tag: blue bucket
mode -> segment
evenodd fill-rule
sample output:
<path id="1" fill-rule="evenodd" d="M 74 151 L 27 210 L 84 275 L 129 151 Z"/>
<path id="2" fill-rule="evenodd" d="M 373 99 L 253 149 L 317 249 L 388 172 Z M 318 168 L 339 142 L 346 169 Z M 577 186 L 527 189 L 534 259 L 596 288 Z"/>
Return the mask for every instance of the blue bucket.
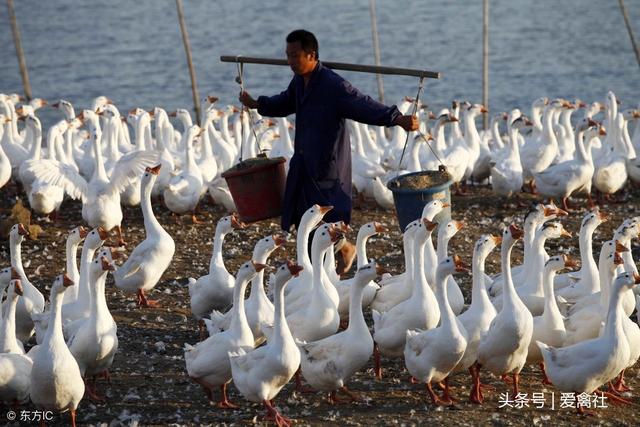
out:
<path id="1" fill-rule="evenodd" d="M 432 200 L 440 200 L 451 205 L 450 187 L 453 181 L 450 176 L 446 171 L 441 170 L 439 171 L 422 171 L 401 175 L 391 180 L 387 183 L 387 187 L 391 190 L 393 194 L 397 217 L 402 232 L 409 223 L 419 218 L 425 205 Z M 451 217 L 451 207 L 447 207 L 433 219 L 440 224 L 450 221 Z M 429 181 L 436 182 L 436 185 L 423 185 L 420 181 Z"/>

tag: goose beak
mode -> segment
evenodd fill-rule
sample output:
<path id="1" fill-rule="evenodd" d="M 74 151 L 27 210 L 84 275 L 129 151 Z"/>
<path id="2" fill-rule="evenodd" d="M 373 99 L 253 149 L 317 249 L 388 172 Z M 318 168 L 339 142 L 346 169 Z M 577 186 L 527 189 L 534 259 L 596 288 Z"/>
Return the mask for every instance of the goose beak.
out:
<path id="1" fill-rule="evenodd" d="M 483 104 L 480 108 L 480 112 L 483 113 L 489 113 L 489 111 Z"/>
<path id="2" fill-rule="evenodd" d="M 325 214 L 334 208 L 332 205 L 327 205 L 329 206 L 321 206 L 319 209 L 320 213 L 323 215 Z"/>
<path id="3" fill-rule="evenodd" d="M 623 265 L 624 263 L 624 261 L 618 252 L 615 252 L 614 255 L 614 264 L 617 265 Z"/>
<path id="4" fill-rule="evenodd" d="M 578 266 L 576 261 L 568 256 L 567 255 L 563 255 L 565 267 L 568 268 L 575 268 Z"/>
<path id="5" fill-rule="evenodd" d="M 451 204 L 447 202 L 443 202 L 442 205 L 443 208 L 446 208 L 451 207 Z"/>
<path id="6" fill-rule="evenodd" d="M 207 96 L 207 101 L 211 104 L 213 104 L 219 100 L 219 98 L 214 96 Z"/>
<path id="7" fill-rule="evenodd" d="M 177 115 L 177 111 L 173 111 L 167 114 L 169 115 L 167 116 L 172 117 L 176 117 Z"/>
<path id="8" fill-rule="evenodd" d="M 501 245 L 502 241 L 502 237 L 500 236 L 494 236 L 492 235 L 491 237 L 493 240 L 496 246 L 497 246 Z"/>
<path id="9" fill-rule="evenodd" d="M 56 108 L 56 109 L 59 108 L 60 104 L 61 103 L 57 102 L 53 104 L 51 104 L 51 107 Z"/>
<path id="10" fill-rule="evenodd" d="M 331 242 L 334 243 L 338 241 L 342 236 L 343 238 L 343 234 L 339 228 L 335 227 L 329 227 L 328 232 L 331 239 Z"/>
<path id="11" fill-rule="evenodd" d="M 455 271 L 463 273 L 464 272 L 469 272 L 469 268 L 468 267 L 462 260 L 458 255 L 454 255 Z"/>
<path id="12" fill-rule="evenodd" d="M 428 118 L 431 120 L 436 120 L 437 118 L 437 116 L 431 111 L 429 111 Z"/>
<path id="13" fill-rule="evenodd" d="M 103 227 L 99 226 L 97 230 L 101 240 L 107 240 L 107 239 L 109 236 L 109 234 Z"/>
<path id="14" fill-rule="evenodd" d="M 591 119 L 587 119 L 588 126 L 591 127 L 598 126 L 599 124 L 599 123 Z"/>
<path id="15" fill-rule="evenodd" d="M 634 272 L 633 274 L 634 278 L 634 283 L 636 284 L 640 284 L 640 274 Z"/>
<path id="16" fill-rule="evenodd" d="M 21 296 L 23 295 L 23 288 L 20 280 L 14 280 L 13 283 L 14 283 L 14 287 L 15 293 Z"/>
<path id="17" fill-rule="evenodd" d="M 381 276 L 389 271 L 381 265 L 376 263 L 376 272 L 377 276 Z"/>
<path id="18" fill-rule="evenodd" d="M 154 109 L 150 109 L 152 110 L 148 110 L 147 113 L 152 117 L 154 117 L 155 114 Z"/>
<path id="19" fill-rule="evenodd" d="M 287 261 L 287 266 L 290 272 L 294 277 L 298 277 L 299 273 L 304 269 L 303 267 L 290 261 Z"/>
<path id="20" fill-rule="evenodd" d="M 84 239 L 87 235 L 89 230 L 82 226 L 80 226 L 79 229 L 79 234 L 82 239 Z"/>
<path id="21" fill-rule="evenodd" d="M 598 218 L 603 222 L 604 222 L 608 221 L 609 217 L 610 216 L 606 213 L 602 211 L 599 211 L 598 214 Z"/>
<path id="22" fill-rule="evenodd" d="M 73 280 L 66 274 L 63 274 L 62 281 L 64 287 L 66 287 L 73 286 L 74 284 Z"/>
<path id="23" fill-rule="evenodd" d="M 456 224 L 457 231 L 460 231 L 463 227 L 464 229 L 465 223 L 462 221 L 456 221 L 456 222 L 455 226 Z"/>
<path id="24" fill-rule="evenodd" d="M 512 236 L 515 240 L 517 240 L 523 237 L 524 234 L 523 231 L 513 224 L 512 223 L 509 227 L 510 232 Z"/>
<path id="25" fill-rule="evenodd" d="M 561 236 L 562 236 L 570 238 L 572 237 L 572 234 L 570 232 L 563 228 L 561 232 Z"/>
<path id="26" fill-rule="evenodd" d="M 432 231 L 437 227 L 438 223 L 436 222 L 429 221 L 428 219 L 424 218 L 423 217 L 422 221 L 424 225 L 427 229 L 428 231 Z"/>
<path id="27" fill-rule="evenodd" d="M 254 267 L 256 272 L 259 272 L 265 269 L 266 265 L 264 264 L 256 263 L 252 261 L 251 261 Z"/>
<path id="28" fill-rule="evenodd" d="M 237 218 L 235 214 L 233 214 L 231 218 L 231 222 L 232 228 L 237 229 L 244 229 L 246 226 L 246 224 L 241 221 Z"/>
<path id="29" fill-rule="evenodd" d="M 21 236 L 29 236 L 29 232 L 28 231 L 23 224 L 20 223 L 18 226 L 18 234 Z"/>
<path id="30" fill-rule="evenodd" d="M 272 238 L 274 241 L 277 247 L 281 247 L 282 246 L 286 243 L 286 238 L 285 240 L 284 236 L 276 234 L 277 235 L 273 235 Z"/>
<path id="31" fill-rule="evenodd" d="M 147 167 L 145 170 L 155 175 L 159 175 L 159 171 L 160 171 L 162 165 L 160 164 L 157 165 L 153 167 Z"/>
<path id="32" fill-rule="evenodd" d="M 621 252 L 628 252 L 629 250 L 627 247 L 618 241 L 616 239 L 615 245 L 616 243 L 616 247 L 615 251 L 620 253 Z"/>
<path id="33" fill-rule="evenodd" d="M 341 221 L 337 223 L 337 226 L 341 232 L 345 234 L 353 230 L 352 229 L 348 224 L 347 224 L 343 221 Z"/>
<path id="34" fill-rule="evenodd" d="M 376 233 L 383 233 L 388 231 L 388 229 L 378 222 L 374 222 L 374 226 Z"/>
<path id="35" fill-rule="evenodd" d="M 11 270 L 11 280 L 16 280 L 20 279 L 20 276 L 18 272 L 15 268 L 12 267 Z"/>
<path id="36" fill-rule="evenodd" d="M 604 126 L 600 126 L 598 134 L 601 136 L 606 136 L 607 134 L 606 130 Z"/>
<path id="37" fill-rule="evenodd" d="M 103 271 L 114 271 L 115 269 L 113 265 L 111 264 L 107 258 L 103 256 L 102 258 L 101 256 L 101 263 Z"/>

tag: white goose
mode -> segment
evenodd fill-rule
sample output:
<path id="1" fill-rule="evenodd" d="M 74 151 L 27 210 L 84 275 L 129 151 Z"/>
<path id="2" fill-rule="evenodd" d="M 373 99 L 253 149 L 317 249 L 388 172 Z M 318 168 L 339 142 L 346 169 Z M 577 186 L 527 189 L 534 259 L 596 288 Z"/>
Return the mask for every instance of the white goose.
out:
<path id="1" fill-rule="evenodd" d="M 438 228 L 437 259 L 438 265 L 444 261 L 448 256 L 448 245 L 451 238 L 460 230 L 464 227 L 464 222 L 453 220 L 441 225 Z M 446 277 L 447 283 L 447 298 L 455 315 L 460 314 L 464 307 L 464 297 L 457 282 L 451 274 Z M 435 292 L 436 286 L 436 272 L 433 265 L 426 268 L 427 281 Z"/>
<path id="2" fill-rule="evenodd" d="M 6 405 L 13 404 L 22 404 L 29 400 L 30 376 L 31 370 L 33 363 L 31 359 L 20 352 L 22 348 L 16 339 L 15 334 L 15 300 L 22 292 L 19 280 L 16 279 L 11 281 L 9 293 L 13 314 L 6 317 L 2 327 L 3 344 L 8 344 L 13 340 L 12 350 L 6 346 L 0 355 L 0 402 Z"/>
<path id="3" fill-rule="evenodd" d="M 585 131 L 590 127 L 598 126 L 598 123 L 590 119 L 583 119 L 576 128 L 575 139 L 577 151 L 576 158 L 552 165 L 543 171 L 533 175 L 538 189 L 541 195 L 548 197 L 558 198 L 562 199 L 564 209 L 569 210 L 567 203 L 568 197 L 577 192 L 585 192 L 589 197 L 594 169 L 593 160 L 591 154 L 590 147 L 585 145 L 585 141 L 590 141 L 589 137 L 585 138 Z"/>
<path id="4" fill-rule="evenodd" d="M 23 294 L 23 290 L 16 271 L 12 270 L 13 278 L 8 286 L 6 299 L 2 304 L 2 324 L 0 324 L 0 353 L 10 353 L 24 355 L 24 348 L 22 342 L 18 341 L 16 337 L 16 326 L 15 322 L 17 301 Z"/>
<path id="5" fill-rule="evenodd" d="M 76 199 L 81 198 L 83 203 L 82 210 L 83 219 L 92 227 L 101 226 L 109 231 L 115 228 L 118 232 L 119 244 L 125 245 L 121 230 L 122 212 L 120 204 L 120 192 L 144 172 L 145 167 L 153 165 L 157 161 L 158 153 L 153 151 L 133 151 L 121 157 L 115 165 L 111 177 L 107 177 L 103 161 L 101 142 L 101 132 L 97 129 L 92 129 L 92 142 L 95 158 L 95 170 L 91 179 L 88 183 L 80 174 L 68 166 L 57 161 L 39 162 L 34 171 L 35 176 L 49 183 L 61 185 L 70 196 Z"/>
<path id="6" fill-rule="evenodd" d="M 143 214 L 146 238 L 134 249 L 125 263 L 119 267 L 113 274 L 116 286 L 130 292 L 137 292 L 139 306 L 153 306 L 155 302 L 147 300 L 144 294 L 154 288 L 169 265 L 175 252 L 175 244 L 171 236 L 163 228 L 154 215 L 151 202 L 151 194 L 154 183 L 159 173 L 160 165 L 152 168 L 147 167 L 141 179 L 141 205 Z"/>
<path id="7" fill-rule="evenodd" d="M 502 269 L 505 280 L 505 286 L 503 292 L 503 308 L 493 320 L 487 333 L 481 338 L 478 350 L 478 361 L 477 370 L 479 383 L 479 369 L 484 366 L 495 375 L 503 375 L 512 374 L 514 386 L 514 396 L 519 392 L 519 373 L 525 364 L 527 352 L 533 330 L 533 317 L 518 296 L 513 284 L 510 268 L 510 254 L 515 243 L 524 233 L 512 224 L 504 230 L 501 251 L 501 259 Z M 482 402 L 482 396 L 478 395 L 478 400 Z M 480 388 L 478 383 L 476 388 L 479 392 Z"/>
<path id="8" fill-rule="evenodd" d="M 211 402 L 213 398 L 213 389 L 220 386 L 221 398 L 217 403 L 217 407 L 226 408 L 236 407 L 227 399 L 226 388 L 232 377 L 232 372 L 228 352 L 236 352 L 241 348 L 246 351 L 253 349 L 254 339 L 247 321 L 244 306 L 244 292 L 249 281 L 266 266 L 259 264 L 255 264 L 250 261 L 241 265 L 236 275 L 235 286 L 233 296 L 233 319 L 229 329 L 211 336 L 194 346 L 185 343 L 185 358 L 186 366 L 189 377 L 202 386 Z"/>
<path id="9" fill-rule="evenodd" d="M 267 411 L 266 419 L 274 419 L 277 425 L 287 425 L 289 420 L 281 415 L 273 405 L 272 401 L 293 376 L 299 367 L 300 361 L 300 353 L 293 339 L 284 314 L 284 290 L 291 277 L 300 273 L 302 267 L 289 262 L 279 267 L 275 276 L 275 296 L 274 301 L 275 309 L 273 335 L 266 345 L 251 351 L 247 352 L 241 348 L 236 352 L 230 352 L 229 356 L 233 380 L 240 393 L 250 401 L 263 403 Z"/>
<path id="10" fill-rule="evenodd" d="M 486 333 L 497 313 L 488 296 L 484 283 L 484 268 L 485 261 L 490 252 L 501 242 L 503 238 L 490 235 L 483 235 L 476 243 L 473 254 L 472 267 L 473 280 L 472 287 L 472 299 L 471 304 L 467 310 L 458 316 L 458 320 L 467 332 L 467 345 L 463 356 L 454 369 L 454 372 L 469 369 L 474 383 L 471 389 L 470 402 L 480 403 L 477 399 L 477 375 L 476 368 L 474 364 L 477 359 L 478 349 L 481 337 Z"/>
<path id="11" fill-rule="evenodd" d="M 503 157 L 496 157 L 491 162 L 491 171 L 492 187 L 498 196 L 508 197 L 520 191 L 523 183 L 523 171 L 520 158 L 518 138 L 519 130 L 526 124 L 522 117 L 513 118 L 513 113 L 509 117 L 509 132 L 508 145 Z"/>
<path id="12" fill-rule="evenodd" d="M 305 379 L 314 389 L 322 391 L 330 391 L 330 403 L 338 403 L 336 391 L 339 390 L 348 394 L 353 399 L 357 398 L 346 388 L 346 383 L 350 377 L 367 363 L 373 351 L 373 341 L 362 311 L 362 298 L 365 287 L 383 270 L 373 261 L 358 268 L 350 290 L 349 324 L 346 330 L 317 341 L 306 343 L 300 345 L 301 361 L 301 372 Z"/>
<path id="13" fill-rule="evenodd" d="M 447 296 L 449 287 L 447 283 L 448 276 L 455 272 L 464 272 L 468 271 L 458 256 L 448 257 L 441 261 L 437 268 L 436 277 L 436 289 L 438 304 L 441 315 L 441 322 L 438 327 L 425 331 L 416 331 L 410 329 L 406 331 L 406 344 L 404 348 L 405 365 L 410 374 L 419 381 L 425 383 L 428 392 L 434 405 L 449 405 L 453 402 L 449 394 L 448 377 L 463 357 L 467 346 L 467 332 L 462 324 L 455 316 Z M 432 383 L 438 383 L 443 381 L 445 385 L 444 399 L 440 399 L 432 389 Z"/>
<path id="14" fill-rule="evenodd" d="M 70 411 L 72 427 L 76 427 L 76 409 L 84 394 L 85 388 L 78 364 L 65 343 L 62 332 L 62 324 L 61 313 L 63 293 L 66 288 L 74 283 L 66 276 L 60 275 L 56 279 L 51 289 L 51 317 L 46 335 L 34 356 L 30 379 L 30 398 L 37 408 L 62 412 Z"/>
<path id="15" fill-rule="evenodd" d="M 69 349 L 78 363 L 81 374 L 85 380 L 89 396 L 98 400 L 104 400 L 96 394 L 95 385 L 95 376 L 108 370 L 112 364 L 118 348 L 117 326 L 110 313 L 107 304 L 105 294 L 105 284 L 107 273 L 115 268 L 106 257 L 95 258 L 92 264 L 92 274 L 96 279 L 92 288 L 91 314 L 76 330 L 73 336 L 68 341 Z M 94 377 L 92 383 L 87 379 Z"/>
<path id="16" fill-rule="evenodd" d="M 416 227 L 414 239 L 414 263 L 413 280 L 414 286 L 412 295 L 406 300 L 398 304 L 388 311 L 383 313 L 372 310 L 372 315 L 374 323 L 374 340 L 376 344 L 375 355 L 375 375 L 381 379 L 381 372 L 379 354 L 383 354 L 389 357 L 398 357 L 402 356 L 406 341 L 406 330 L 411 329 L 422 329 L 426 330 L 434 328 L 440 320 L 440 313 L 435 296 L 425 277 L 424 268 L 424 248 L 429 235 L 428 229 L 433 230 L 435 224 L 424 218 Z"/>
<path id="17" fill-rule="evenodd" d="M 0 114 L 0 188 L 3 188 L 11 178 L 12 170 L 12 165 L 10 159 L 5 152 L 3 148 L 2 139 L 2 127 L 7 119 L 3 114 Z"/>
<path id="18" fill-rule="evenodd" d="M 191 212 L 194 224 L 198 222 L 195 216 L 195 210 L 202 194 L 203 180 L 202 174 L 196 162 L 193 151 L 193 143 L 196 136 L 202 133 L 202 129 L 196 125 L 188 128 L 186 132 L 186 161 L 181 172 L 180 172 L 171 179 L 163 194 L 166 205 L 173 213 L 180 214 Z"/>
<path id="19" fill-rule="evenodd" d="M 257 347 L 266 339 L 261 329 L 261 324 L 274 325 L 274 305 L 267 297 L 264 287 L 264 270 L 262 270 L 251 280 L 251 288 L 249 297 L 245 301 L 245 309 L 248 323 L 251 328 Z M 259 264 L 266 264 L 269 256 L 278 248 L 285 244 L 286 240 L 277 234 L 260 239 L 255 246 L 253 252 L 252 259 Z M 228 311 L 223 314 L 219 311 L 214 309 L 211 314 L 211 320 L 203 319 L 210 334 L 216 333 L 229 328 L 232 317 L 232 312 Z"/>
<path id="20" fill-rule="evenodd" d="M 572 345 L 567 347 L 555 348 L 541 342 L 537 341 L 543 356 L 548 377 L 557 389 L 564 392 L 583 393 L 592 393 L 599 387 L 614 378 L 627 365 L 630 354 L 629 344 L 625 336 L 622 323 L 623 315 L 620 303 L 620 294 L 627 289 L 631 289 L 640 282 L 640 276 L 627 273 L 623 273 L 615 279 L 608 307 L 605 330 L 599 337 Z M 583 413 L 584 407 L 578 406 L 578 411 Z"/>
<path id="21" fill-rule="evenodd" d="M 564 268 L 576 267 L 577 265 L 573 260 L 565 255 L 550 257 L 544 265 L 543 286 L 544 284 L 544 310 L 542 314 L 533 318 L 533 332 L 527 355 L 527 364 L 532 364 L 539 363 L 543 376 L 543 384 L 551 384 L 547 377 L 541 353 L 535 341 L 545 342 L 554 347 L 562 347 L 566 336 L 566 330 L 563 318 L 557 305 L 554 293 L 553 280 L 557 271 Z"/>
<path id="22" fill-rule="evenodd" d="M 80 275 L 77 264 L 77 252 L 79 244 L 84 240 L 88 233 L 88 230 L 81 226 L 78 226 L 70 231 L 66 243 L 66 270 L 68 275 L 73 282 L 77 284 L 79 283 Z M 64 293 L 63 304 L 68 304 L 76 301 L 78 296 L 78 286 L 75 286 L 71 289 L 69 289 Z"/>
<path id="23" fill-rule="evenodd" d="M 213 250 L 210 262 L 209 273 L 196 280 L 190 277 L 188 287 L 192 314 L 199 321 L 201 333 L 204 333 L 204 323 L 201 319 L 215 309 L 220 311 L 228 309 L 232 302 L 235 278 L 227 271 L 222 255 L 222 247 L 225 236 L 234 229 L 242 228 L 243 224 L 233 215 L 221 217 L 217 224 L 213 244 Z"/>
<path id="24" fill-rule="evenodd" d="M 22 262 L 21 246 L 24 236 L 28 235 L 27 229 L 21 224 L 16 224 L 10 229 L 9 238 L 11 258 L 11 267 L 16 270 L 20 278 L 23 291 L 23 296 L 19 299 L 16 314 L 16 337 L 25 344 L 34 332 L 34 324 L 32 318 L 33 314 L 41 313 L 44 309 L 44 298 L 41 292 L 29 281 L 24 270 Z"/>
<path id="25" fill-rule="evenodd" d="M 366 249 L 366 245 L 369 238 L 377 234 L 388 231 L 381 223 L 374 221 L 362 225 L 359 230 L 356 241 L 356 252 L 357 270 L 361 269 L 368 261 Z M 340 298 L 338 309 L 341 319 L 346 319 L 349 315 L 350 299 L 351 289 L 356 277 L 351 278 L 334 282 L 339 294 Z M 362 307 L 363 309 L 369 306 L 375 297 L 380 287 L 372 281 L 367 284 L 363 290 L 362 301 Z"/>

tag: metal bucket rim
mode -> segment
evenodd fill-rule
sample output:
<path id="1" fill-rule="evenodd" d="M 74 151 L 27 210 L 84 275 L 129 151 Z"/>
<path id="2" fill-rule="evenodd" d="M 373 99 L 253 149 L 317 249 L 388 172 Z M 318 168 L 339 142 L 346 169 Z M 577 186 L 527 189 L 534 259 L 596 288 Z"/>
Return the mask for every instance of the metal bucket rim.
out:
<path id="1" fill-rule="evenodd" d="M 405 187 L 394 186 L 391 184 L 397 183 L 400 179 L 411 176 L 420 175 L 424 175 L 430 173 L 442 173 L 439 171 L 435 171 L 430 170 L 424 171 L 413 172 L 401 175 L 389 180 L 386 187 L 394 193 L 408 194 L 412 194 L 424 192 L 428 191 L 429 192 L 441 191 L 450 187 L 453 183 L 453 179 L 450 179 L 444 183 L 434 186 L 421 189 L 413 189 Z"/>

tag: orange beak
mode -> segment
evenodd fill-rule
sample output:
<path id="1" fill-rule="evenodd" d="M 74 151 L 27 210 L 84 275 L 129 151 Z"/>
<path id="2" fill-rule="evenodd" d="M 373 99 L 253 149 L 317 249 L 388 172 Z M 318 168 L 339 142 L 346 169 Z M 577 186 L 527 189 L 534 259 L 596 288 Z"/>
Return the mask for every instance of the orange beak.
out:
<path id="1" fill-rule="evenodd" d="M 301 266 L 292 262 L 293 261 L 287 261 L 287 266 L 290 272 L 293 276 L 297 277 L 299 274 L 304 268 Z"/>
<path id="2" fill-rule="evenodd" d="M 265 269 L 266 267 L 266 265 L 264 264 L 254 263 L 256 262 L 251 261 L 257 273 Z"/>

